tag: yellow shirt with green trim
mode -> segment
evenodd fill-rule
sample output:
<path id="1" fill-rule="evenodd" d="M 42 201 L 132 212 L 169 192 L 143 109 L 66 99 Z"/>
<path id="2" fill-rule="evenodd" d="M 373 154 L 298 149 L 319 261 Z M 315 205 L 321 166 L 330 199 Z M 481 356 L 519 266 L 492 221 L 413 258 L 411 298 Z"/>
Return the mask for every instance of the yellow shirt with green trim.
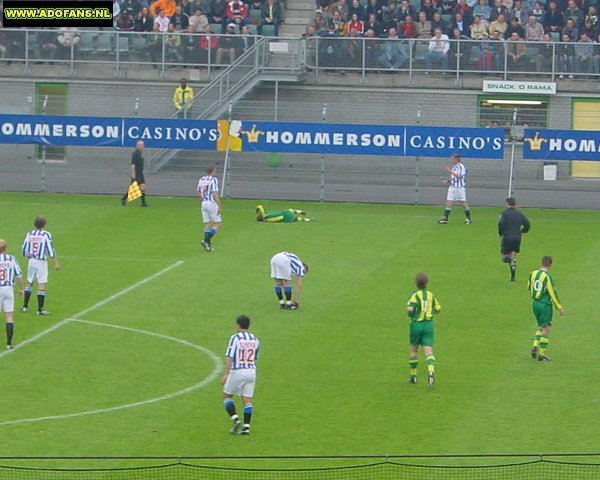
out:
<path id="1" fill-rule="evenodd" d="M 551 303 L 557 309 L 562 309 L 556 290 L 555 282 L 553 277 L 548 270 L 542 268 L 533 271 L 530 275 L 528 283 L 528 288 L 531 298 L 535 301 L 550 305 Z"/>
<path id="2" fill-rule="evenodd" d="M 414 308 L 413 312 L 410 317 L 412 322 L 416 322 L 429 320 L 433 320 L 433 314 L 441 312 L 441 305 L 433 293 L 425 289 L 421 289 L 413 293 L 406 305 Z"/>

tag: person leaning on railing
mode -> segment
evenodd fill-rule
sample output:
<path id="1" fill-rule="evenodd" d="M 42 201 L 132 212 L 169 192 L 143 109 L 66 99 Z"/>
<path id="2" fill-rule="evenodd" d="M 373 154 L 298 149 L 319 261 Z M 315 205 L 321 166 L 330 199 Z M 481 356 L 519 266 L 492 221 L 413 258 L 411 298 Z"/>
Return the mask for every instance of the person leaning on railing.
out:
<path id="1" fill-rule="evenodd" d="M 71 59 L 71 49 L 76 47 L 80 40 L 80 35 L 75 27 L 63 27 L 59 29 L 59 33 L 57 37 L 58 43 L 57 57 L 60 59 Z"/>
<path id="2" fill-rule="evenodd" d="M 425 55 L 426 70 L 425 74 L 429 73 L 433 66 L 433 61 L 438 61 L 442 63 L 443 74 L 447 74 L 449 60 L 448 55 L 450 47 L 449 39 L 447 35 L 443 34 L 440 28 L 436 28 L 434 36 L 431 39 L 428 46 L 428 51 Z"/>
<path id="3" fill-rule="evenodd" d="M 527 46 L 523 39 L 519 35 L 515 30 L 506 42 L 507 60 L 507 70 L 511 72 L 526 70 L 526 58 Z"/>
<path id="4" fill-rule="evenodd" d="M 593 40 L 589 38 L 586 32 L 582 32 L 579 41 L 575 46 L 574 51 L 574 57 L 575 69 L 577 73 L 588 74 L 590 75 L 598 72 L 598 64 L 593 62 L 594 54 L 594 44 Z"/>
<path id="5" fill-rule="evenodd" d="M 482 41 L 480 54 L 478 55 L 477 66 L 478 70 L 487 71 L 491 70 L 498 71 L 503 70 L 504 48 L 504 44 L 499 31 L 495 30 L 490 35 L 489 39 Z"/>
<path id="6" fill-rule="evenodd" d="M 544 33 L 542 37 L 540 46 L 538 48 L 538 53 L 535 58 L 536 72 L 549 72 L 551 69 L 554 49 L 553 40 L 549 33 Z"/>
<path id="7" fill-rule="evenodd" d="M 564 79 L 564 73 L 569 73 L 569 78 L 573 79 L 572 70 L 573 72 L 573 67 L 574 47 L 571 40 L 570 36 L 567 34 L 562 34 L 562 44 L 557 45 L 556 49 L 558 72 L 560 72 L 559 79 Z"/>

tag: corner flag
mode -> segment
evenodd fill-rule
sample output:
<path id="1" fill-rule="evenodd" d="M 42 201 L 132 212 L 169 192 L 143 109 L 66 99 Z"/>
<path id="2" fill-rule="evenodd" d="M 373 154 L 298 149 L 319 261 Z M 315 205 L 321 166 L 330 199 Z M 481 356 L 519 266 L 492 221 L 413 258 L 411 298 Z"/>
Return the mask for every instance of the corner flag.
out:
<path id="1" fill-rule="evenodd" d="M 128 190 L 127 197 L 127 201 L 130 202 L 142 196 L 142 193 L 138 184 L 137 181 L 133 181 L 130 185 Z"/>

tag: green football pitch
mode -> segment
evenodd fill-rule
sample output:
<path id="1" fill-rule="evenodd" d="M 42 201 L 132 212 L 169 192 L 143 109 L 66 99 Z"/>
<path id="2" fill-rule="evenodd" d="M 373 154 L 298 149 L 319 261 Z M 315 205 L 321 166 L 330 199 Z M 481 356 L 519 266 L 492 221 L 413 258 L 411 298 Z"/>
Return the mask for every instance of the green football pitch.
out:
<path id="1" fill-rule="evenodd" d="M 515 283 L 510 283 L 508 267 L 500 262 L 496 224 L 501 208 L 473 209 L 474 224 L 464 225 L 461 209 L 455 209 L 447 226 L 436 224 L 442 208 L 385 205 L 264 202 L 266 209 L 302 208 L 317 219 L 315 223 L 265 224 L 255 222 L 254 201 L 224 201 L 224 226 L 213 242 L 216 251 L 207 254 L 199 245 L 202 230 L 197 199 L 150 198 L 151 208 L 142 209 L 137 202 L 122 209 L 116 197 L 19 194 L 0 194 L 0 233 L 25 269 L 19 247 L 36 214 L 46 215 L 62 265 L 60 272 L 51 269 L 47 305 L 53 316 L 16 312 L 16 349 L 1 356 L 0 434 L 3 439 L 2 455 L 176 455 L 349 455 L 568 452 L 599 451 L 598 302 L 600 259 L 600 225 L 598 212 L 525 209 L 533 227 L 524 238 Z M 227 340 L 235 330 L 234 319 L 241 313 L 251 316 L 253 332 L 262 340 L 251 437 L 231 436 L 221 398 L 220 371 Z M 430 391 L 423 380 L 424 358 L 420 357 L 421 382 L 408 385 L 406 300 L 413 289 L 414 274 L 424 270 L 444 309 L 436 319 L 437 386 Z M 554 361 L 540 364 L 528 356 L 535 325 L 526 288 L 527 275 L 547 254 L 554 256 L 554 273 L 566 315 L 555 317 L 548 353 Z M 269 273 L 269 257 L 282 250 L 294 252 L 310 265 L 299 311 L 279 311 Z"/>

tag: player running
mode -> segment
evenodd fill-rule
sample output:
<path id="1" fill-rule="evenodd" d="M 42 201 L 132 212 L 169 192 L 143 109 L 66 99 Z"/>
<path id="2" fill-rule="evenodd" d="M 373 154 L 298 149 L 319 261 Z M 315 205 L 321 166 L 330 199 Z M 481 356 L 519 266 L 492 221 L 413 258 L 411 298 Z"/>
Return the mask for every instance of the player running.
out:
<path id="1" fill-rule="evenodd" d="M 6 349 L 13 349 L 14 320 L 13 316 L 14 308 L 14 284 L 17 283 L 18 287 L 18 292 L 21 297 L 24 294 L 21 270 L 14 256 L 6 254 L 7 244 L 6 240 L 0 239 L 0 311 L 4 311 L 5 315 L 6 338 L 7 340 Z"/>
<path id="2" fill-rule="evenodd" d="M 511 197 L 506 199 L 506 203 L 507 207 L 500 216 L 498 224 L 498 233 L 501 238 L 501 251 L 502 261 L 509 264 L 511 277 L 510 282 L 516 282 L 517 255 L 520 251 L 521 235 L 530 231 L 530 222 L 523 213 L 516 209 L 516 202 L 515 198 Z"/>
<path id="3" fill-rule="evenodd" d="M 465 215 L 465 224 L 469 224 L 472 223 L 470 208 L 466 200 L 466 181 L 467 171 L 465 166 L 461 161 L 459 153 L 454 153 L 451 158 L 452 167 L 445 167 L 446 170 L 450 175 L 449 179 L 442 180 L 444 184 L 449 184 L 446 203 L 443 217 L 437 222 L 441 224 L 447 224 L 452 207 L 454 201 L 459 201 L 464 209 Z"/>
<path id="4" fill-rule="evenodd" d="M 549 340 L 548 340 L 553 314 L 553 306 L 558 310 L 561 316 L 564 315 L 564 310 L 558 298 L 555 285 L 554 279 L 550 272 L 554 259 L 550 256 L 543 256 L 541 262 L 541 267 L 531 273 L 528 284 L 528 288 L 532 299 L 532 309 L 538 325 L 535 335 L 531 351 L 531 357 L 540 361 L 549 361 L 552 359 L 545 355 Z"/>
<path id="5" fill-rule="evenodd" d="M 408 315 L 411 320 L 410 327 L 410 347 L 409 362 L 410 370 L 409 383 L 417 383 L 418 350 L 420 345 L 422 345 L 426 357 L 426 361 L 428 369 L 428 387 L 432 389 L 435 384 L 435 359 L 433 350 L 434 334 L 433 314 L 441 312 L 441 306 L 437 299 L 432 292 L 427 290 L 428 278 L 427 273 L 418 273 L 415 278 L 415 283 L 418 289 L 408 300 L 406 310 Z"/>
<path id="6" fill-rule="evenodd" d="M 281 252 L 276 254 L 272 257 L 270 262 L 271 268 L 271 276 L 274 280 L 275 284 L 274 288 L 281 310 L 296 310 L 299 306 L 301 292 L 304 278 L 309 269 L 306 263 L 302 262 L 298 256 L 289 252 Z M 292 277 L 296 277 L 296 289 L 293 301 L 292 296 L 293 291 L 291 281 Z"/>
<path id="7" fill-rule="evenodd" d="M 250 424 L 253 410 L 252 403 L 256 379 L 256 366 L 255 362 L 258 356 L 260 342 L 257 337 L 248 331 L 250 324 L 250 318 L 242 314 L 236 319 L 237 333 L 231 336 L 226 352 L 225 372 L 220 383 L 224 384 L 223 392 L 224 406 L 233 423 L 229 433 L 235 434 L 250 435 Z M 233 399 L 233 395 L 240 395 L 243 405 L 243 424 L 239 419 Z"/>
<path id="8" fill-rule="evenodd" d="M 308 217 L 305 211 L 297 209 L 287 209 L 276 212 L 266 212 L 261 204 L 256 207 L 257 218 L 256 218 L 258 222 L 277 223 L 281 222 L 284 223 L 291 223 L 299 221 L 309 222 L 314 221 L 312 218 Z"/>
<path id="9" fill-rule="evenodd" d="M 45 309 L 46 290 L 48 279 L 48 270 L 47 259 L 51 258 L 56 270 L 60 270 L 60 265 L 53 245 L 52 236 L 45 228 L 47 221 L 43 216 L 37 216 L 34 220 L 35 229 L 26 234 L 22 247 L 22 254 L 28 259 L 27 278 L 27 283 L 24 294 L 24 302 L 21 311 L 27 312 L 34 282 L 38 283 L 37 298 L 38 307 L 37 312 L 38 315 L 50 315 L 49 311 Z"/>
<path id="10" fill-rule="evenodd" d="M 204 238 L 200 243 L 208 253 L 214 250 L 212 246 L 211 239 L 216 235 L 222 224 L 221 211 L 221 206 L 218 185 L 218 180 L 215 175 L 216 169 L 215 165 L 211 165 L 206 169 L 206 174 L 199 179 L 197 189 L 197 195 L 201 201 L 201 208 L 204 225 Z"/>

